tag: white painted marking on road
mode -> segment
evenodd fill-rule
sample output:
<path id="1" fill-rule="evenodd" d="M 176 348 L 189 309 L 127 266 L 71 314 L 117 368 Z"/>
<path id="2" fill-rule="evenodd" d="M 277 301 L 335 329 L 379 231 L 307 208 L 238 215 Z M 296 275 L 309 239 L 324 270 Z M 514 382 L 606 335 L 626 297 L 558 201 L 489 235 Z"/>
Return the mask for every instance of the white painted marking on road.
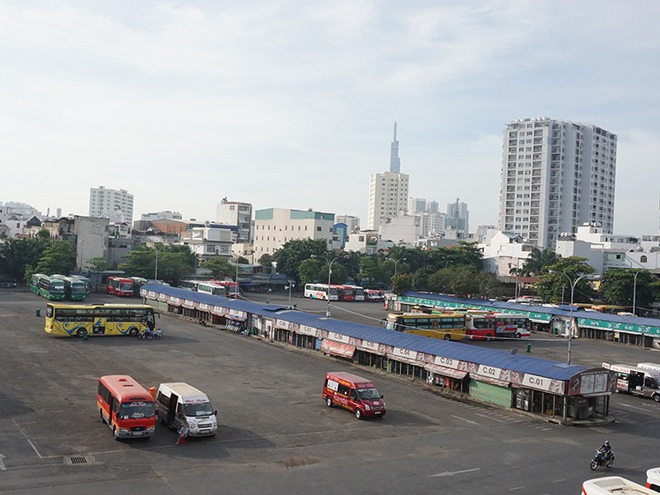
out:
<path id="1" fill-rule="evenodd" d="M 621 406 L 639 410 L 642 411 L 647 412 L 650 410 L 647 408 L 641 408 L 639 407 L 626 404 L 618 404 L 618 406 Z"/>
<path id="2" fill-rule="evenodd" d="M 0 454 L 0 471 L 6 471 L 6 467 L 3 460 L 6 457 L 2 454 Z"/>
<path id="3" fill-rule="evenodd" d="M 469 420 L 458 416 L 452 415 L 453 418 L 460 419 L 474 425 L 479 425 L 479 423 L 474 421 Z"/>
<path id="4" fill-rule="evenodd" d="M 478 471 L 481 469 L 479 468 L 471 468 L 473 469 L 462 470 L 451 472 L 448 471 L 428 476 L 431 477 L 440 477 L 453 476 L 457 474 L 461 474 Z"/>
<path id="5" fill-rule="evenodd" d="M 508 490 L 512 491 L 516 491 L 521 490 L 525 488 L 524 486 L 520 486 L 516 487 L 512 487 Z"/>
<path id="6" fill-rule="evenodd" d="M 35 446 L 31 441 L 30 439 L 26 437 L 27 442 L 28 442 L 35 452 L 40 459 L 43 459 L 43 457 L 39 452 Z"/>
<path id="7" fill-rule="evenodd" d="M 478 416 L 492 420 L 502 423 L 506 423 L 507 421 L 496 418 L 492 416 L 490 416 L 483 414 L 475 414 Z"/>

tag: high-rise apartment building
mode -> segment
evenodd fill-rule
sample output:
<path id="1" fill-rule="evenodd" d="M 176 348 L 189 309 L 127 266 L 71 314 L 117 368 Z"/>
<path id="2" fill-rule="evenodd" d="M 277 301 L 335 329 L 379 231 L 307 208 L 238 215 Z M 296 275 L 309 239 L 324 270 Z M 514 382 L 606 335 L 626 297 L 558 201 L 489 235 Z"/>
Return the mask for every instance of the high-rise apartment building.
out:
<path id="1" fill-rule="evenodd" d="M 576 233 L 578 225 L 589 222 L 599 222 L 606 233 L 611 233 L 613 228 L 617 141 L 617 135 L 598 127 L 544 118 L 520 119 L 506 125 L 504 131 L 501 182 L 499 230 L 520 234 L 532 244 L 553 249 L 560 233 Z"/>
<path id="2" fill-rule="evenodd" d="M 469 213 L 467 204 L 457 199 L 456 201 L 447 205 L 447 213 L 444 227 L 453 229 L 457 234 L 457 238 L 465 238 L 469 233 Z"/>
<path id="3" fill-rule="evenodd" d="M 221 202 L 217 205 L 216 214 L 216 222 L 226 225 L 237 226 L 237 243 L 248 243 L 252 242 L 252 205 L 249 203 L 228 201 L 227 198 L 223 198 Z"/>
<path id="4" fill-rule="evenodd" d="M 394 139 L 391 147 L 390 168 L 389 172 L 375 174 L 370 177 L 369 198 L 367 225 L 367 230 L 378 230 L 381 224 L 398 215 L 405 214 L 407 208 L 409 181 L 409 175 L 400 173 L 400 159 L 398 155 L 398 141 L 396 137 L 397 127 L 395 122 L 394 127 Z"/>
<path id="5" fill-rule="evenodd" d="M 133 204 L 134 196 L 123 189 L 118 190 L 108 189 L 103 186 L 90 189 L 89 216 L 99 218 L 109 218 L 112 223 L 124 223 L 132 224 L 133 214 Z"/>

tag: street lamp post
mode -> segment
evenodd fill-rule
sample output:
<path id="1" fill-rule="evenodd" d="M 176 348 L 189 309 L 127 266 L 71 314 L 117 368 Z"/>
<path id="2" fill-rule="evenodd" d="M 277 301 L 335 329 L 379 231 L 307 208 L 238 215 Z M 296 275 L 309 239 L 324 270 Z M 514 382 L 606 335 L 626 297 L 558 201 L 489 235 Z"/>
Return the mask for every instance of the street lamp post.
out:
<path id="1" fill-rule="evenodd" d="M 332 270 L 332 264 L 338 259 L 344 256 L 338 256 L 330 260 L 330 254 L 326 253 L 325 257 L 328 264 L 328 278 L 327 283 L 328 287 L 327 298 L 326 319 L 331 317 L 330 304 L 330 290 Z M 315 255 L 311 255 L 312 258 L 316 258 L 320 256 Z"/>
<path id="2" fill-rule="evenodd" d="M 294 285 L 296 284 L 288 280 L 288 307 L 291 308 L 291 295 L 292 287 L 296 286 Z"/>
<path id="3" fill-rule="evenodd" d="M 634 272 L 633 279 L 634 283 L 633 288 L 632 311 L 633 315 L 636 315 L 636 292 L 637 276 L 638 276 L 640 272 L 639 270 Z"/>
<path id="4" fill-rule="evenodd" d="M 394 265 L 394 277 L 392 278 L 396 279 L 397 275 L 397 267 L 399 262 L 401 261 L 405 261 L 408 259 L 406 258 L 402 258 L 400 259 L 393 259 Z"/>
<path id="5" fill-rule="evenodd" d="M 154 281 L 157 282 L 158 278 L 158 249 L 155 247 L 154 246 L 155 252 L 155 258 L 154 277 Z"/>
<path id="6" fill-rule="evenodd" d="M 583 279 L 588 278 L 592 280 L 596 280 L 599 276 L 593 276 L 590 274 L 585 274 L 581 275 L 574 280 L 572 280 L 567 273 L 563 272 L 556 272 L 551 270 L 549 273 L 561 273 L 565 276 L 569 283 L 570 289 L 569 325 L 568 341 L 567 350 L 567 364 L 570 365 L 571 363 L 571 346 L 574 328 L 573 317 L 574 294 L 575 288 L 578 282 Z"/>
<path id="7" fill-rule="evenodd" d="M 82 273 L 84 257 L 83 259 L 83 249 L 86 239 L 82 239 L 81 241 L 80 239 L 80 255 L 79 272 Z"/>

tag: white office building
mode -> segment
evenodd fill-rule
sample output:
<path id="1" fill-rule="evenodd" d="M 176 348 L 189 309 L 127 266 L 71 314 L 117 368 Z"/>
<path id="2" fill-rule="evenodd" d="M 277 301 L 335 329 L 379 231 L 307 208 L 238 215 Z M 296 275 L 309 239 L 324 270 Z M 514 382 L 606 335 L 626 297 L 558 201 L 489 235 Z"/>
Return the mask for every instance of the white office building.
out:
<path id="1" fill-rule="evenodd" d="M 575 234 L 578 226 L 586 222 L 600 222 L 605 233 L 611 233 L 613 229 L 617 136 L 599 127 L 555 120 L 543 117 L 517 120 L 506 125 L 504 130 L 500 204 L 499 230 L 521 234 L 523 238 L 540 247 L 554 248 L 559 235 L 564 233 Z"/>
<path id="2" fill-rule="evenodd" d="M 134 196 L 123 189 L 118 190 L 108 189 L 103 186 L 90 189 L 89 217 L 106 218 L 111 219 L 111 223 L 125 223 L 132 224 L 133 218 L 133 208 Z"/>
<path id="3" fill-rule="evenodd" d="M 216 213 L 216 221 L 221 224 L 235 226 L 237 227 L 237 232 L 236 243 L 247 244 L 252 243 L 252 206 L 250 203 L 230 201 L 225 197 L 217 206 Z"/>
<path id="4" fill-rule="evenodd" d="M 332 245 L 333 235 L 333 228 L 335 221 L 335 215 L 331 213 L 318 212 L 310 210 L 297 210 L 278 208 L 255 210 L 254 233 L 254 254 L 256 261 L 265 254 L 271 255 L 289 241 L 303 239 L 310 239 L 314 240 L 323 239 L 327 241 L 329 249 Z"/>

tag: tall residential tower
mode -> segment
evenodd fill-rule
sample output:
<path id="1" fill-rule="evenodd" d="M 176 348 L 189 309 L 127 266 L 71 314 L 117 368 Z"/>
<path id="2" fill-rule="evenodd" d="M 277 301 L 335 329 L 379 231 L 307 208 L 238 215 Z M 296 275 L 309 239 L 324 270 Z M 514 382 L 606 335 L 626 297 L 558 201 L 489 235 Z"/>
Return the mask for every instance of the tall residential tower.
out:
<path id="1" fill-rule="evenodd" d="M 112 223 L 127 223 L 132 226 L 133 214 L 133 204 L 134 196 L 123 189 L 118 190 L 108 189 L 103 186 L 90 189 L 89 217 L 109 218 Z"/>
<path id="2" fill-rule="evenodd" d="M 400 214 L 405 214 L 407 208 L 409 179 L 408 174 L 400 174 L 400 159 L 398 155 L 399 144 L 396 137 L 397 127 L 395 122 L 394 127 L 394 139 L 391 146 L 390 167 L 389 172 L 373 174 L 370 178 L 367 230 L 378 230 L 381 224 Z"/>
<path id="3" fill-rule="evenodd" d="M 500 202 L 499 230 L 520 234 L 530 242 L 540 247 L 554 248 L 559 235 L 565 233 L 575 233 L 579 225 L 588 222 L 599 222 L 606 233 L 611 233 L 613 228 L 617 138 L 615 134 L 595 126 L 544 118 L 520 119 L 506 125 L 504 131 Z"/>

